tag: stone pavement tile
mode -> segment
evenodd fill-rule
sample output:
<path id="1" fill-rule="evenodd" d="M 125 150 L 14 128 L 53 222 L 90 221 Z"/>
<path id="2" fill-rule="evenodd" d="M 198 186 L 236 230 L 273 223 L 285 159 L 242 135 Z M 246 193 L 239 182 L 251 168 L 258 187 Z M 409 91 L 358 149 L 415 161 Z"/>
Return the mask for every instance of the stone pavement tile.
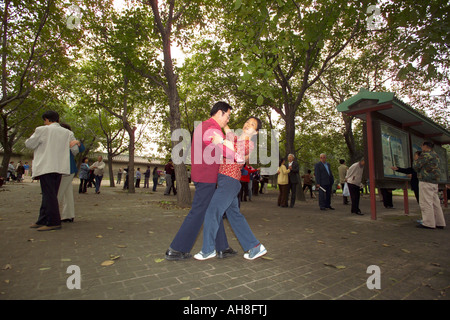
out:
<path id="1" fill-rule="evenodd" d="M 243 250 L 225 219 L 225 227 L 230 245 L 239 252 L 236 257 L 225 259 L 214 259 L 203 262 L 192 259 L 185 261 L 165 261 L 164 254 L 188 211 L 171 205 L 174 197 L 161 197 L 162 191 L 137 190 L 136 194 L 129 194 L 120 189 L 102 186 L 102 194 L 77 194 L 75 184 L 76 217 L 74 223 L 64 224 L 62 230 L 42 233 L 27 227 L 36 219 L 40 203 L 40 185 L 27 183 L 23 185 L 6 185 L 0 193 L 0 231 L 2 238 L 0 245 L 0 299 L 79 299 L 94 300 L 129 299 L 176 300 L 180 299 L 243 300 L 263 299 L 278 300 L 337 300 L 424 299 L 450 300 L 450 249 L 450 227 L 443 230 L 421 230 L 414 227 L 418 209 L 416 201 L 410 200 L 411 216 L 404 216 L 401 210 L 386 211 L 378 205 L 378 219 L 373 222 L 368 214 L 362 217 L 349 214 L 349 207 L 341 205 L 339 196 L 332 197 L 336 211 L 319 212 L 316 201 L 297 202 L 295 208 L 282 210 L 276 206 L 277 191 L 273 190 L 241 205 L 241 209 L 256 236 L 269 249 L 266 258 L 249 261 L 242 258 Z M 366 282 L 369 276 L 366 271 L 369 265 L 379 265 L 381 272 L 381 289 L 368 290 Z M 65 271 L 69 265 L 78 265 L 81 271 L 81 290 L 67 288 L 66 281 L 70 275 Z M 99 265 L 112 255 L 120 256 L 112 266 L 104 267 Z M 364 196 L 360 204 L 366 213 L 370 205 L 368 197 Z M 200 251 L 203 239 L 199 236 L 191 253 Z M 403 198 L 394 197 L 395 207 L 402 208 Z M 450 209 L 444 209 L 446 221 L 450 225 Z M 19 196 L 25 201 L 13 204 L 11 200 Z"/>

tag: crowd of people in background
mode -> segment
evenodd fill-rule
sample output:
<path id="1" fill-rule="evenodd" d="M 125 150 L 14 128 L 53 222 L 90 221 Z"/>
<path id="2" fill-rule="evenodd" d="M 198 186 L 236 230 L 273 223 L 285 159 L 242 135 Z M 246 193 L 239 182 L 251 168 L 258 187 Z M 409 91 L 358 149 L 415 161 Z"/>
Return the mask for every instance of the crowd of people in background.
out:
<path id="1" fill-rule="evenodd" d="M 284 208 L 293 208 L 295 204 L 298 186 L 303 178 L 303 187 L 302 192 L 309 195 L 311 199 L 318 198 L 319 209 L 323 211 L 335 210 L 331 203 L 335 182 L 331 164 L 327 160 L 326 154 L 320 154 L 319 160 L 314 166 L 314 173 L 309 168 L 303 175 L 299 175 L 299 165 L 292 153 L 280 160 L 276 178 L 279 191 L 277 202 L 278 206 Z M 438 182 L 440 178 L 439 158 L 433 150 L 433 142 L 423 142 L 422 151 L 418 151 L 414 154 L 412 166 L 408 168 L 393 166 L 389 169 L 402 173 L 407 174 L 410 179 L 411 188 L 421 209 L 423 219 L 418 223 L 420 228 L 444 228 L 445 224 L 438 194 Z M 78 173 L 79 181 L 78 193 L 82 194 L 87 193 L 87 188 L 94 187 L 96 194 L 100 194 L 101 185 L 106 165 L 101 155 L 89 166 L 89 159 L 84 157 L 78 170 L 74 156 L 79 152 L 84 152 L 84 145 L 75 139 L 69 125 L 56 121 L 57 115 L 50 113 L 44 115 L 49 134 L 62 134 L 60 128 L 65 129 L 69 132 L 70 141 L 77 141 L 76 145 L 70 147 L 68 166 L 69 174 L 62 174 L 58 179 L 60 187 L 57 193 L 58 202 L 62 207 L 60 216 L 62 221 L 74 221 L 73 196 L 71 187 L 74 176 Z M 352 214 L 363 215 L 359 205 L 361 195 L 363 191 L 363 174 L 366 160 L 362 158 L 348 167 L 343 159 L 339 160 L 337 188 L 342 190 L 342 205 L 350 205 Z M 39 179 L 47 193 L 42 202 L 49 208 L 48 202 L 54 203 L 54 199 L 48 198 L 48 193 L 53 194 L 55 190 L 50 190 L 45 181 L 47 173 L 43 174 L 39 171 L 51 171 L 38 159 L 46 157 L 37 150 L 43 146 L 34 142 L 41 133 L 42 129 L 36 130 L 35 134 L 27 140 L 27 147 L 35 150 L 34 168 L 20 160 L 16 165 L 12 160 L 8 166 L 6 181 L 22 182 L 24 178 L 31 176 L 32 180 Z M 142 176 L 144 176 L 143 188 L 150 188 L 150 176 L 153 181 L 152 192 L 157 191 L 157 186 L 165 182 L 164 195 L 177 195 L 175 167 L 171 159 L 164 166 L 161 172 L 156 165 L 153 169 L 148 164 L 144 172 L 137 166 L 134 178 L 134 187 L 140 188 Z M 240 207 L 241 202 L 254 201 L 256 196 L 266 193 L 270 176 L 262 176 L 259 168 L 255 168 L 246 161 L 242 166 L 239 177 L 240 189 L 236 196 Z M 385 208 L 394 209 L 392 195 L 393 188 L 380 187 L 379 191 Z M 55 225 L 39 224 L 51 220 L 53 224 L 58 223 L 54 213 L 58 210 L 54 209 L 44 218 L 41 213 L 36 226 L 40 227 L 45 226 L 53 227 Z M 117 174 L 117 184 L 121 184 L 123 175 L 125 174 L 123 189 L 128 189 L 129 178 L 128 174 L 129 168 L 120 168 Z M 450 185 L 446 185 L 447 199 L 450 194 Z M 190 184 L 190 170 L 188 176 Z M 45 146 L 49 148 L 58 146 Z M 66 167 L 60 171 L 66 171 Z M 59 150 L 64 148 L 60 145 Z M 49 121 L 48 117 L 54 120 Z"/>

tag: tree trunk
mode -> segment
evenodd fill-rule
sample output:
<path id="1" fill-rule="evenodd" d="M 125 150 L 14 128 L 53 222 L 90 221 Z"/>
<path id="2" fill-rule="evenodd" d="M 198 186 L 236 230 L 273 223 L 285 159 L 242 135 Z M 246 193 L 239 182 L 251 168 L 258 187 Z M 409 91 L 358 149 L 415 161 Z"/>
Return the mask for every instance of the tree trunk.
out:
<path id="1" fill-rule="evenodd" d="M 111 153 L 109 151 L 108 153 L 108 169 L 109 173 L 110 187 L 115 187 L 115 182 L 113 168 L 113 158 Z"/>
<path id="2" fill-rule="evenodd" d="M 352 127 L 352 123 L 353 117 L 347 116 L 346 114 L 342 114 L 342 115 L 344 122 L 345 128 L 344 133 L 343 133 L 346 144 L 349 151 L 350 158 L 350 162 L 349 166 L 354 163 L 358 161 L 358 154 L 356 148 L 353 132 Z"/>
<path id="3" fill-rule="evenodd" d="M 181 116 L 179 106 L 179 96 L 177 88 L 177 76 L 174 72 L 173 64 L 171 56 L 170 33 L 170 25 L 166 26 L 165 32 L 161 32 L 163 43 L 164 67 L 164 71 L 167 83 L 166 93 L 168 97 L 170 112 L 169 120 L 172 133 L 181 128 Z M 178 205 L 183 207 L 191 205 L 191 195 L 187 173 L 185 163 L 181 163 L 179 164 L 174 164 L 175 173 L 177 184 L 176 182 L 177 190 L 177 199 Z M 172 141 L 172 151 L 176 146 L 176 145 L 182 141 Z"/>
<path id="4" fill-rule="evenodd" d="M 286 155 L 283 156 L 287 159 L 287 155 L 292 154 L 294 155 L 297 162 L 298 162 L 298 157 L 295 151 L 295 108 L 291 107 L 286 109 L 286 145 L 285 143 Z M 298 177 L 299 183 L 296 192 L 296 199 L 300 201 L 306 201 L 306 199 L 302 189 L 302 183 L 299 172 Z"/>

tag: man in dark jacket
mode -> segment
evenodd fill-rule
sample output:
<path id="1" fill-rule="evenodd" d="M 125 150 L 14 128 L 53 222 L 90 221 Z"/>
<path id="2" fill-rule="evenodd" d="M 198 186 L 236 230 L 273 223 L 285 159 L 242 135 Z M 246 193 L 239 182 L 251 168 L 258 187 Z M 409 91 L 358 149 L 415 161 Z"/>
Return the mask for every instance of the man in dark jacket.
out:
<path id="1" fill-rule="evenodd" d="M 291 194 L 290 208 L 293 208 L 295 203 L 297 186 L 299 182 L 299 166 L 297 161 L 295 161 L 295 158 L 293 154 L 289 154 L 288 156 L 288 160 L 287 169 L 291 169 L 288 175 L 289 181 L 289 191 Z"/>
<path id="2" fill-rule="evenodd" d="M 326 155 L 321 153 L 319 162 L 315 164 L 315 168 L 316 186 L 319 190 L 319 204 L 320 210 L 324 210 L 328 209 L 335 210 L 331 205 L 331 200 L 332 186 L 334 183 L 334 177 L 332 173 L 330 164 L 326 162 Z"/>

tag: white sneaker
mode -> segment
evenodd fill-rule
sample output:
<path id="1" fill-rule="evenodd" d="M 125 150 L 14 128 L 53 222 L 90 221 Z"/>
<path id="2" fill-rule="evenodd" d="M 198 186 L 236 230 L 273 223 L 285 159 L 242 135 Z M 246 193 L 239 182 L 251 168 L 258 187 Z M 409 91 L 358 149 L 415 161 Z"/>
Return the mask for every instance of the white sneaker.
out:
<path id="1" fill-rule="evenodd" d="M 214 251 L 208 254 L 206 254 L 201 251 L 193 256 L 197 260 L 205 260 L 216 257 L 216 252 L 214 249 Z"/>
<path id="2" fill-rule="evenodd" d="M 251 249 L 246 253 L 244 254 L 244 258 L 249 260 L 253 260 L 262 256 L 266 254 L 267 252 L 267 251 L 263 245 L 261 244 L 256 247 Z"/>

